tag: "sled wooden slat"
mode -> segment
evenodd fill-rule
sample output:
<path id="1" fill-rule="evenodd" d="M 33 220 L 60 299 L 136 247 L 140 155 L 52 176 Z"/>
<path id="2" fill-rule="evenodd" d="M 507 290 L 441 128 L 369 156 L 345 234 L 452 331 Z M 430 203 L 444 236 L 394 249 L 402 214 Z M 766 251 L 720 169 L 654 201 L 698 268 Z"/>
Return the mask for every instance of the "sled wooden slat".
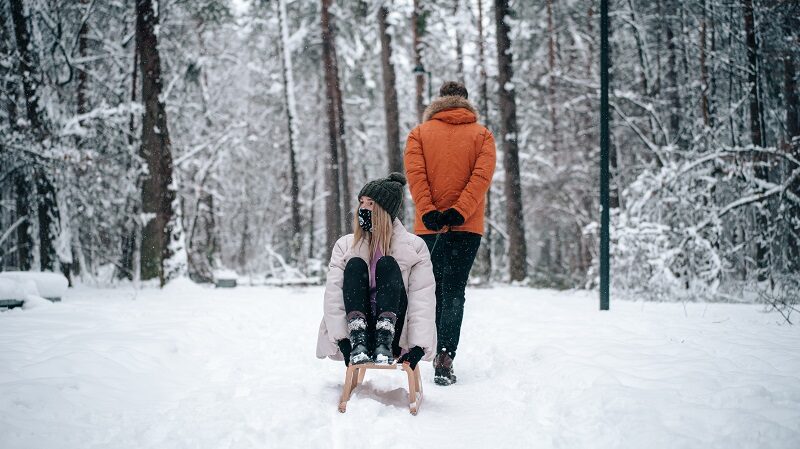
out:
<path id="1" fill-rule="evenodd" d="M 351 365 L 347 367 L 343 389 L 338 408 L 339 412 L 345 413 L 347 404 L 354 389 L 363 382 L 367 370 L 371 369 L 390 370 L 403 370 L 407 376 L 408 382 L 409 410 L 412 415 L 416 415 L 421 405 L 423 396 L 419 365 L 413 371 L 408 363 L 386 365 L 370 363 Z"/>

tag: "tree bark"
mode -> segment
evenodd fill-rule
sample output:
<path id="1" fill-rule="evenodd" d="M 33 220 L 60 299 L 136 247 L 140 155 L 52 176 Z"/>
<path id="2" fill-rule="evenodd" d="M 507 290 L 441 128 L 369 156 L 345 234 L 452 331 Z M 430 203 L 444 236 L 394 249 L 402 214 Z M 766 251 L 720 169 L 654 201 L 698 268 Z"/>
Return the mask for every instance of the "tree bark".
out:
<path id="1" fill-rule="evenodd" d="M 388 31 L 386 21 L 388 14 L 388 9 L 383 5 L 378 11 L 377 15 L 381 45 L 381 57 L 383 81 L 384 104 L 387 144 L 387 156 L 389 172 L 403 172 L 403 156 L 400 145 L 399 114 L 396 85 L 396 77 L 392 60 L 391 36 Z"/>
<path id="2" fill-rule="evenodd" d="M 26 114 L 31 131 L 39 143 L 43 143 L 49 134 L 40 106 L 39 87 L 36 75 L 38 68 L 36 62 L 27 21 L 24 15 L 24 6 L 21 0 L 9 0 L 10 8 L 19 58 L 19 67 L 26 103 Z M 58 227 L 59 215 L 55 194 L 55 189 L 44 167 L 37 161 L 33 171 L 33 182 L 35 195 L 26 195 L 25 197 L 36 202 L 27 206 L 36 209 L 39 228 L 38 235 L 34 236 L 39 242 L 38 267 L 32 267 L 44 270 L 52 270 L 56 261 L 56 253 L 54 245 L 55 231 Z"/>
<path id="3" fill-rule="evenodd" d="M 323 66 L 326 88 L 328 125 L 328 157 L 326 169 L 326 188 L 328 192 L 326 199 L 326 259 L 329 257 L 335 243 L 342 233 L 342 215 L 340 199 L 340 181 L 337 139 L 338 130 L 337 125 L 336 85 L 338 76 L 334 59 L 333 50 L 334 45 L 330 23 L 329 11 L 331 0 L 321 0 L 321 28 L 323 55 Z"/>
<path id="4" fill-rule="evenodd" d="M 455 20 L 455 36 L 456 58 L 457 67 L 456 74 L 458 81 L 465 83 L 464 68 L 463 45 L 462 29 L 460 19 L 460 4 L 461 0 L 454 0 L 454 8 L 453 13 Z"/>
<path id="5" fill-rule="evenodd" d="M 312 171 L 313 177 L 311 193 L 308 210 L 309 215 L 308 234 L 309 243 L 307 256 L 309 260 L 315 258 L 314 236 L 315 212 L 315 206 L 317 193 L 318 175 L 318 161 L 315 157 L 314 162 L 314 166 Z"/>
<path id="6" fill-rule="evenodd" d="M 284 99 L 286 111 L 288 138 L 288 150 L 290 174 L 290 191 L 291 229 L 290 260 L 296 263 L 300 257 L 300 251 L 302 231 L 299 203 L 299 186 L 298 171 L 296 165 L 295 145 L 296 133 L 294 121 L 296 114 L 295 100 L 293 88 L 294 86 L 291 49 L 287 48 L 289 33 L 285 0 L 279 0 L 278 4 L 279 10 L 279 19 L 281 31 L 280 47 L 284 90 Z"/>
<path id="7" fill-rule="evenodd" d="M 513 75 L 511 45 L 509 37 L 509 27 L 505 20 L 509 13 L 508 0 L 495 0 L 495 9 L 499 92 L 501 119 L 501 136 L 500 140 L 504 153 L 505 187 L 507 214 L 507 226 L 509 238 L 509 272 L 511 281 L 521 281 L 527 277 L 527 250 L 524 229 L 524 217 L 521 196 L 521 188 L 517 136 L 518 132 L 516 114 L 515 92 L 513 82 Z"/>
<path id="8" fill-rule="evenodd" d="M 800 34 L 794 34 L 800 24 L 800 8 L 790 8 L 785 12 L 783 29 L 786 41 L 791 44 L 785 48 L 783 57 L 784 65 L 784 95 L 786 106 L 786 152 L 790 153 L 796 159 L 800 159 L 800 99 L 798 99 L 796 62 L 794 58 L 794 50 L 800 46 Z M 797 222 L 797 218 L 800 214 L 800 207 L 786 202 L 786 222 L 789 228 L 784 239 L 786 243 L 787 271 L 794 272 L 800 271 L 800 226 Z M 800 180 L 789 188 L 795 192 L 800 192 Z"/>
<path id="9" fill-rule="evenodd" d="M 654 96 L 659 96 L 661 92 L 662 86 L 661 74 L 662 72 L 661 55 L 662 43 L 662 39 L 664 32 L 663 28 L 664 22 L 664 17 L 662 13 L 662 0 L 656 0 L 656 19 L 658 23 L 657 26 L 655 50 L 656 56 L 656 78 L 653 93 Z"/>
<path id="10" fill-rule="evenodd" d="M 10 9 L 14 30 L 19 58 L 19 67 L 26 103 L 26 115 L 31 128 L 39 138 L 44 138 L 44 131 L 39 101 L 38 83 L 36 79 L 36 64 L 34 58 L 27 21 L 24 15 L 24 6 L 22 0 L 9 0 Z"/>
<path id="11" fill-rule="evenodd" d="M 559 143 L 556 110 L 555 68 L 556 58 L 556 49 L 555 34 L 553 22 L 552 0 L 546 0 L 548 39 L 548 90 L 549 110 L 551 125 L 550 133 L 552 149 L 554 154 L 558 152 Z"/>
<path id="12" fill-rule="evenodd" d="M 36 193 L 37 201 L 37 211 L 39 224 L 38 229 L 40 264 L 39 269 L 50 271 L 54 270 L 57 257 L 56 250 L 54 244 L 56 232 L 58 228 L 58 212 L 55 188 L 44 172 L 43 167 L 36 167 L 35 172 Z"/>
<path id="13" fill-rule="evenodd" d="M 678 50 L 675 41 L 676 38 L 673 31 L 674 24 L 671 16 L 661 18 L 661 23 L 664 24 L 667 42 L 668 56 L 667 67 L 667 81 L 669 85 L 668 91 L 670 106 L 669 117 L 670 141 L 677 142 L 680 137 L 680 129 L 681 123 L 680 119 L 681 111 L 681 106 L 677 67 L 678 63 Z M 678 5 L 672 4 L 671 5 L 669 14 L 673 14 Z"/>
<path id="14" fill-rule="evenodd" d="M 86 94 L 88 78 L 87 73 L 85 68 L 86 62 L 82 62 L 82 65 L 78 68 L 78 72 L 77 76 L 78 80 L 77 93 L 77 110 L 78 114 L 84 114 L 89 111 Z M 89 28 L 88 19 L 83 21 L 79 30 L 78 47 L 79 56 L 83 61 L 87 57 L 88 37 Z M 81 0 L 80 2 L 82 6 L 81 11 L 82 13 L 88 3 L 88 0 Z"/>
<path id="15" fill-rule="evenodd" d="M 800 47 L 800 34 L 796 35 L 794 31 L 800 24 L 800 18 L 796 14 L 800 13 L 800 8 L 790 8 L 787 12 L 784 19 L 784 33 L 789 44 L 784 51 L 784 94 L 786 105 L 786 122 L 787 142 L 795 158 L 800 158 L 800 141 L 795 140 L 800 136 L 800 99 L 798 95 L 797 76 L 796 63 L 793 50 Z"/>
<path id="16" fill-rule="evenodd" d="M 86 68 L 87 62 L 82 62 L 77 69 L 77 78 L 78 80 L 76 92 L 77 114 L 86 114 L 89 110 L 87 95 L 88 79 Z M 78 54 L 82 61 L 87 57 L 89 25 L 88 26 L 88 16 L 83 19 L 79 28 L 78 45 Z M 72 274 L 74 261 L 67 262 L 61 261 L 61 267 L 62 273 L 66 276 L 69 281 L 69 285 L 72 286 Z M 85 15 L 85 10 L 88 4 L 88 0 L 80 0 L 80 6 L 78 10 L 81 16 Z M 80 147 L 82 139 L 79 136 L 76 140 L 76 146 Z M 64 218 L 69 221 L 69 216 Z M 83 125 L 83 121 L 79 122 Z"/>
<path id="17" fill-rule="evenodd" d="M 490 128 L 488 105 L 488 92 L 485 53 L 485 40 L 483 26 L 483 0 L 478 0 L 477 6 L 478 8 L 477 23 L 478 33 L 478 57 L 479 79 L 479 96 L 480 94 L 479 106 L 481 118 L 485 127 Z M 492 256 L 493 235 L 492 224 L 492 197 L 490 188 L 486 194 L 485 222 L 487 223 L 483 239 L 478 256 L 484 269 L 483 280 L 489 284 L 492 280 L 493 269 Z"/>
<path id="18" fill-rule="evenodd" d="M 748 74 L 748 83 L 750 88 L 749 101 L 751 141 L 756 146 L 763 147 L 763 138 L 761 126 L 761 116 L 759 96 L 757 52 L 757 48 L 754 21 L 754 14 L 752 0 L 742 0 L 747 50 Z"/>
<path id="19" fill-rule="evenodd" d="M 25 219 L 16 229 L 17 267 L 19 270 L 26 271 L 30 270 L 32 266 L 32 240 L 30 234 L 30 226 L 31 218 L 29 208 L 30 200 L 30 183 L 25 168 L 20 168 L 14 177 L 15 199 L 15 211 L 18 218 L 26 217 Z"/>
<path id="20" fill-rule="evenodd" d="M 699 42 L 700 58 L 701 80 L 701 114 L 703 118 L 703 123 L 705 127 L 709 127 L 710 123 L 709 114 L 708 85 L 708 72 L 706 51 L 707 45 L 707 24 L 706 1 L 704 0 L 701 2 L 702 14 Z"/>
<path id="21" fill-rule="evenodd" d="M 349 171 L 349 162 L 348 151 L 345 137 L 346 131 L 341 85 L 338 73 L 338 60 L 335 43 L 335 37 L 332 33 L 333 40 L 331 44 L 333 71 L 335 75 L 335 88 L 334 88 L 336 107 L 337 133 L 337 144 L 340 166 L 341 195 L 342 203 L 342 230 L 350 229 L 350 224 L 349 217 L 354 203 L 351 193 Z"/>
<path id="22" fill-rule="evenodd" d="M 141 258 L 137 256 L 137 237 L 140 233 L 137 209 L 137 205 L 132 205 L 125 210 L 129 213 L 128 221 L 123 224 L 121 233 L 123 237 L 120 242 L 121 248 L 120 268 L 117 273 L 117 278 L 120 279 L 126 278 L 134 281 L 136 269 L 136 260 Z M 138 64 L 138 50 L 134 44 L 134 51 L 131 87 L 131 103 L 135 103 L 137 96 L 137 77 L 139 69 Z M 135 127 L 135 115 L 131 113 L 129 119 L 129 125 L 128 142 L 131 147 L 134 143 Z"/>
<path id="23" fill-rule="evenodd" d="M 141 276 L 144 280 L 158 278 L 162 287 L 165 282 L 164 261 L 168 256 L 168 247 L 170 239 L 168 225 L 173 215 L 172 204 L 176 193 L 171 189 L 173 166 L 165 106 L 160 97 L 162 90 L 161 68 L 155 29 L 159 20 L 153 9 L 152 0 L 137 0 L 136 45 L 139 56 L 142 82 L 142 97 L 144 109 L 140 155 L 147 165 L 148 171 L 142 182 L 142 213 L 146 216 L 141 241 Z"/>
<path id="24" fill-rule="evenodd" d="M 748 83 L 750 87 L 749 98 L 750 125 L 751 141 L 754 146 L 760 147 L 764 146 L 759 91 L 759 73 L 757 53 L 757 47 L 753 5 L 752 0 L 742 0 L 747 51 L 748 71 Z M 760 282 L 768 279 L 768 245 L 765 241 L 767 230 L 767 219 L 764 215 L 765 211 L 759 210 L 756 214 L 756 222 L 758 227 L 755 231 L 761 235 L 756 242 L 756 261 L 758 269 L 757 277 Z M 755 158 L 755 177 L 766 182 L 770 172 L 766 166 L 768 161 L 760 152 Z"/>
<path id="25" fill-rule="evenodd" d="M 631 31 L 635 40 L 637 49 L 637 55 L 639 62 L 641 72 L 640 75 L 640 81 L 642 85 L 642 90 L 645 95 L 650 95 L 650 89 L 648 79 L 648 65 L 645 58 L 644 45 L 639 30 L 636 25 L 638 23 L 632 0 L 628 0 L 628 4 L 630 12 L 630 19 L 633 26 L 631 26 Z M 590 21 L 592 20 L 591 13 L 590 15 Z M 651 122 L 651 130 L 652 128 L 652 120 Z M 591 25 L 589 25 L 589 26 L 591 30 Z"/>
<path id="26" fill-rule="evenodd" d="M 800 158 L 800 144 L 797 140 L 800 135 L 800 101 L 798 100 L 797 81 L 797 73 L 795 63 L 789 50 L 784 58 L 784 89 L 786 101 L 786 119 L 787 141 L 795 158 Z M 800 45 L 800 41 L 796 44 Z"/>
<path id="27" fill-rule="evenodd" d="M 430 75 L 424 72 L 424 67 L 422 64 L 421 45 L 421 38 L 424 33 L 425 23 L 425 16 L 421 9 L 419 0 L 414 0 L 413 5 L 412 17 L 413 45 L 413 52 L 415 68 L 415 80 L 416 84 L 415 99 L 417 114 L 417 122 L 421 123 L 425 107 L 424 94 L 425 77 Z"/>

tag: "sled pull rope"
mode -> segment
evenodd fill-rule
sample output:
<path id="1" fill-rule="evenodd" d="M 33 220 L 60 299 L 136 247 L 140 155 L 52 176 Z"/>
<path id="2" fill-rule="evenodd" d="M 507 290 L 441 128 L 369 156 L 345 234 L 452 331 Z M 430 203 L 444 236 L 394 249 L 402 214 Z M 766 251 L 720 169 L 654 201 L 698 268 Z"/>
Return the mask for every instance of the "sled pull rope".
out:
<path id="1" fill-rule="evenodd" d="M 432 257 L 436 248 L 436 246 L 440 238 L 444 233 L 437 233 L 436 236 L 435 240 L 430 252 L 431 257 Z"/>

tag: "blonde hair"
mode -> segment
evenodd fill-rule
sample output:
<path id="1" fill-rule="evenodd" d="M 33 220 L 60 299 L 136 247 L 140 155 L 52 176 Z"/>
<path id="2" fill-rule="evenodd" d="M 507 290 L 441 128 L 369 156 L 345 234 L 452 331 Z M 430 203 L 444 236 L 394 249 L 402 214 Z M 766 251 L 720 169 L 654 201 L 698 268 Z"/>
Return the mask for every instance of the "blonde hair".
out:
<path id="1" fill-rule="evenodd" d="M 365 231 L 360 227 L 358 219 L 358 207 L 357 205 L 353 223 L 354 242 L 353 247 L 358 246 L 362 239 L 366 239 L 369 249 L 369 254 L 371 258 L 374 253 L 377 246 L 380 242 L 380 249 L 383 255 L 389 255 L 391 247 L 391 241 L 393 233 L 393 222 L 388 212 L 387 212 L 375 202 L 372 211 L 372 232 Z"/>

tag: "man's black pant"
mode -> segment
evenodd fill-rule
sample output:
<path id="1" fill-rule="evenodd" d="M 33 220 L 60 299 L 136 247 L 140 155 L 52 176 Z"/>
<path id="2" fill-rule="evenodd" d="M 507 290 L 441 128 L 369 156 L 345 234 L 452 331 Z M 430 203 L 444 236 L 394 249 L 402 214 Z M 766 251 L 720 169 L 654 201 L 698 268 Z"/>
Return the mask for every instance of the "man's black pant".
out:
<path id="1" fill-rule="evenodd" d="M 430 252 L 436 284 L 436 317 L 438 344 L 438 352 L 447 352 L 454 359 L 459 340 L 465 301 L 465 290 L 470 272 L 480 244 L 481 236 L 476 233 L 451 231 L 443 234 L 425 235 L 420 236 L 426 243 Z"/>
<path id="2" fill-rule="evenodd" d="M 389 312 L 394 313 L 396 317 L 394 340 L 392 344 L 392 350 L 396 358 L 400 355 L 401 349 L 399 345 L 399 340 L 403 329 L 407 307 L 407 297 L 400 269 L 395 259 L 390 256 L 384 256 L 377 260 L 375 272 L 376 284 L 376 309 L 373 314 L 370 298 L 369 287 L 369 275 L 367 262 L 358 257 L 351 258 L 345 267 L 343 283 L 343 295 L 345 310 L 348 315 L 352 312 L 360 312 L 365 315 L 367 323 L 367 336 L 368 346 L 371 350 L 375 348 L 375 328 L 377 319 L 382 313 Z"/>

